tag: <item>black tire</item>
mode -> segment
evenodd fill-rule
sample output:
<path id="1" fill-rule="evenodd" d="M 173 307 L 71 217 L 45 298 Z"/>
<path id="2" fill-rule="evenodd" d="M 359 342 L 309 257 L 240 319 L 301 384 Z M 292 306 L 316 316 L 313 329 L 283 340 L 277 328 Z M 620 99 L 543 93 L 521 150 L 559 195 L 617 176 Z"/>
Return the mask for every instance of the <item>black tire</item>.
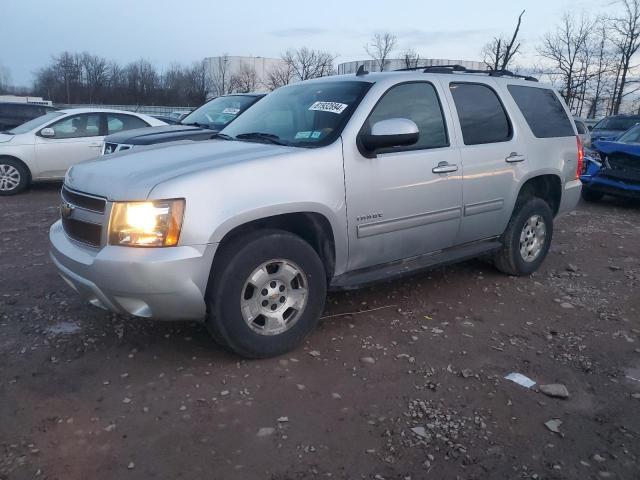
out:
<path id="1" fill-rule="evenodd" d="M 598 202 L 604 197 L 604 193 L 592 189 L 588 187 L 583 186 L 581 192 L 581 198 L 587 202 Z"/>
<path id="2" fill-rule="evenodd" d="M 498 270 L 510 275 L 519 276 L 529 275 L 537 270 L 544 260 L 549 250 L 553 234 L 553 215 L 548 203 L 539 198 L 532 197 L 517 204 L 502 238 L 502 246 L 494 256 L 494 264 Z M 523 257 L 520 250 L 520 237 L 527 221 L 538 214 L 543 220 L 546 228 L 546 234 L 539 254 L 532 261 L 526 261 Z"/>
<path id="3" fill-rule="evenodd" d="M 27 167 L 20 161 L 13 158 L 5 157 L 0 157 L 0 196 L 6 196 L 18 194 L 27 188 L 31 181 L 30 173 Z M 13 172 L 17 172 L 17 183 L 14 188 L 9 188 L 9 184 L 3 178 L 3 173 L 8 171 L 11 168 Z M 12 185 L 16 174 L 12 175 Z"/>
<path id="4" fill-rule="evenodd" d="M 237 238 L 223 246 L 215 262 L 206 299 L 208 308 L 207 327 L 215 340 L 235 353 L 248 358 L 265 358 L 279 355 L 294 349 L 316 326 L 325 304 L 327 283 L 324 265 L 315 250 L 306 242 L 296 235 L 280 230 L 261 230 Z M 275 259 L 281 259 L 291 262 L 300 267 L 304 275 L 303 281 L 307 290 L 306 304 L 297 315 L 297 319 L 290 328 L 281 333 L 270 335 L 255 332 L 244 319 L 241 308 L 241 297 L 246 294 L 245 284 L 252 272 L 264 263 Z"/>

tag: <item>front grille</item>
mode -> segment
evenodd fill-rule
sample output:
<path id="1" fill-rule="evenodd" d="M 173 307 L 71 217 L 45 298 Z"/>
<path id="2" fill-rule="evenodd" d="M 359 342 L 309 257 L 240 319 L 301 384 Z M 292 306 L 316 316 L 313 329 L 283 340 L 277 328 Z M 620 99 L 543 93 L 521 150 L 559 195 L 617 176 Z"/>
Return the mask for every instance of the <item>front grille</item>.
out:
<path id="1" fill-rule="evenodd" d="M 101 246 L 102 231 L 102 227 L 104 223 L 104 215 L 106 208 L 106 200 L 102 198 L 87 194 L 71 190 L 65 186 L 62 188 L 62 201 L 61 212 L 63 228 L 67 236 L 72 239 L 81 243 L 96 247 Z"/>
<path id="2" fill-rule="evenodd" d="M 105 199 L 76 192 L 70 190 L 65 186 L 62 187 L 62 198 L 67 202 L 77 207 L 99 213 L 104 213 L 106 203 Z"/>
<path id="3" fill-rule="evenodd" d="M 615 179 L 635 183 L 640 183 L 640 157 L 633 155 L 621 153 L 615 153 L 607 156 L 604 163 L 604 167 L 601 172 L 601 175 Z"/>
<path id="4" fill-rule="evenodd" d="M 122 144 L 107 142 L 105 142 L 103 150 L 103 154 L 106 155 L 127 150 L 131 149 L 133 145 Z"/>
<path id="5" fill-rule="evenodd" d="M 62 217 L 62 224 L 67 235 L 71 238 L 80 242 L 94 246 L 99 246 L 101 241 L 102 227 L 101 225 L 94 224 L 75 219 Z"/>

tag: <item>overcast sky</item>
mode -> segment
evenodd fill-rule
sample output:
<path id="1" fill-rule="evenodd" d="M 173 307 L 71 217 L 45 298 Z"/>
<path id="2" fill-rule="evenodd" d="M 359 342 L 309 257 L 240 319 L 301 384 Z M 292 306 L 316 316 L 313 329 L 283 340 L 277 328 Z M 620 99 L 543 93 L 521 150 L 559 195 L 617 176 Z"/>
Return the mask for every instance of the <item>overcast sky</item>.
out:
<path id="1" fill-rule="evenodd" d="M 423 0 L 324 0 L 320 2 L 269 0 L 220 1 L 216 0 L 111 0 L 104 2 L 89 0 L 0 0 L 0 64 L 9 69 L 13 85 L 29 85 L 36 70 L 62 51 L 89 51 L 123 63 L 143 57 L 163 67 L 175 61 L 185 63 L 220 54 L 277 57 L 288 48 L 305 46 L 327 50 L 338 55 L 341 61 L 367 58 L 363 47 L 374 31 L 390 31 L 398 36 L 400 50 L 412 46 L 422 57 L 470 60 L 481 60 L 481 48 L 494 35 L 511 33 L 520 10 L 526 9 L 521 32 L 525 56 L 518 63 L 523 64 L 535 54 L 535 47 L 544 33 L 552 28 L 559 15 L 569 9 L 595 14 L 608 6 L 610 0 L 520 0 L 463 0 L 434 2 Z"/>

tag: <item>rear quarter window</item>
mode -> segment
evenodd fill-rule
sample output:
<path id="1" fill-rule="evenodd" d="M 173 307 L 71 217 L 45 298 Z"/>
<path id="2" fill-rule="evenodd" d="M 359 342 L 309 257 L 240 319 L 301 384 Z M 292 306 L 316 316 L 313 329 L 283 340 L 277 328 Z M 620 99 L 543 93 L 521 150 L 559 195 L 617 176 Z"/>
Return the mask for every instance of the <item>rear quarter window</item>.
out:
<path id="1" fill-rule="evenodd" d="M 509 141 L 512 137 L 512 127 L 506 112 L 499 98 L 493 89 L 484 84 L 466 83 L 450 83 L 450 89 L 458 115 L 465 145 L 476 145 Z"/>
<path id="2" fill-rule="evenodd" d="M 540 138 L 550 138 L 576 136 L 571 123 L 563 106 L 555 93 L 551 89 L 531 87 L 516 85 L 508 85 L 508 89 L 525 119 L 535 137 Z"/>

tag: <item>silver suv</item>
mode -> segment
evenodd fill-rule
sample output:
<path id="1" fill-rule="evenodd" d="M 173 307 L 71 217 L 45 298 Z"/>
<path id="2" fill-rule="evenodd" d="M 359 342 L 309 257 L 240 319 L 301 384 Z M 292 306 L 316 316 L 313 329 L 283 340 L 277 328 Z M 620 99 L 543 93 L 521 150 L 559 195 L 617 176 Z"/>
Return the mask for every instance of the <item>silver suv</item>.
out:
<path id="1" fill-rule="evenodd" d="M 124 314 L 170 320 L 203 320 L 218 342 L 244 357 L 268 357 L 291 350 L 313 330 L 323 310 L 327 290 L 351 288 L 490 253 L 498 269 L 510 275 L 528 275 L 538 268 L 549 250 L 555 215 L 574 209 L 580 196 L 581 144 L 566 106 L 552 88 L 502 72 L 480 73 L 460 72 L 455 68 L 428 69 L 408 72 L 370 73 L 317 79 L 283 87 L 268 95 L 210 141 L 173 143 L 96 159 L 69 169 L 62 192 L 62 219 L 50 227 L 51 257 L 65 280 L 93 305 Z"/>

